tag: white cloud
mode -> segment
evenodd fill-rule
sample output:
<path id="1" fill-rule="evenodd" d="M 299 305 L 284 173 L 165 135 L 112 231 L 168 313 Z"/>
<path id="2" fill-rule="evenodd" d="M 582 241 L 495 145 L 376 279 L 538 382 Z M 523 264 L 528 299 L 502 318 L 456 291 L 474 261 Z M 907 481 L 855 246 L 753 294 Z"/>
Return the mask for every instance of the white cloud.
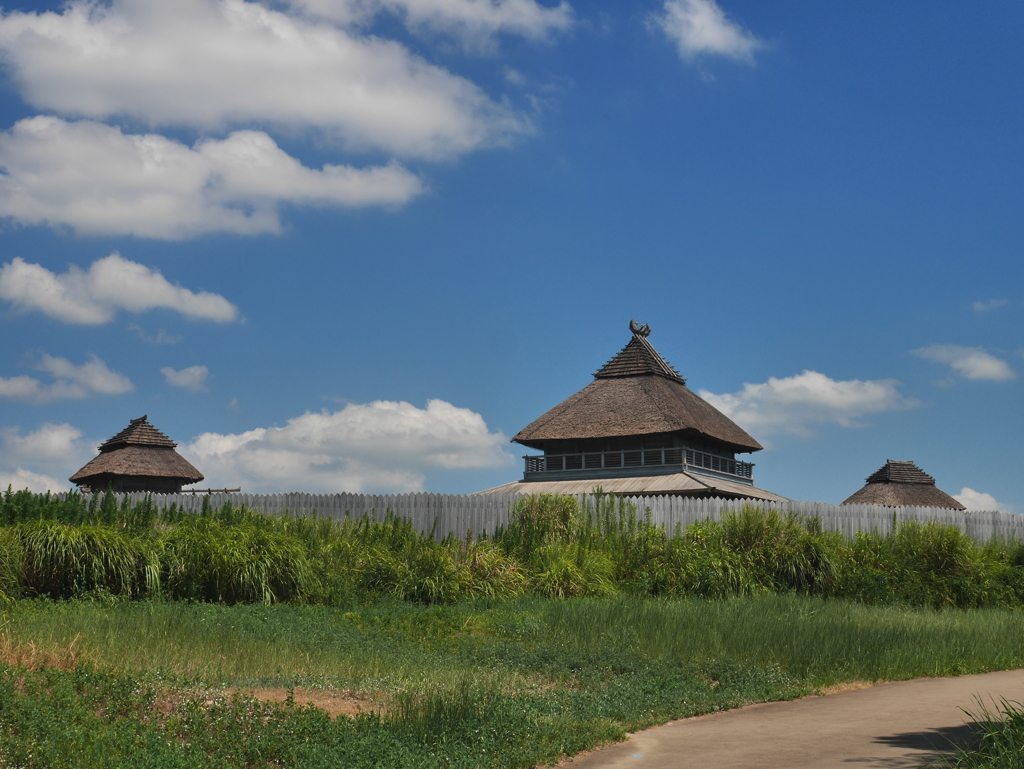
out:
<path id="1" fill-rule="evenodd" d="M 26 488 L 36 492 L 55 491 L 67 491 L 72 485 L 69 481 L 59 479 L 68 477 L 94 455 L 95 443 L 83 440 L 81 431 L 67 423 L 46 423 L 34 432 L 22 436 L 17 427 L 0 428 L 0 490 L 6 490 L 9 484 L 15 491 Z"/>
<path id="2" fill-rule="evenodd" d="M 26 489 L 38 493 L 68 491 L 72 484 L 68 482 L 63 482 L 50 476 L 32 472 L 17 466 L 13 471 L 7 472 L 0 470 L 0 492 L 5 492 L 9 487 L 13 491 L 18 491 Z"/>
<path id="3" fill-rule="evenodd" d="M 179 450 L 215 485 L 241 486 L 248 492 L 302 490 L 324 492 L 392 491 L 403 492 L 422 490 L 427 470 L 499 467 L 514 461 L 504 448 L 508 439 L 500 432 L 491 433 L 481 415 L 440 400 L 430 400 L 424 410 L 405 402 L 377 401 L 367 404 L 350 404 L 338 412 L 306 413 L 289 421 L 285 427 L 258 428 L 241 434 L 204 433 Z"/>
<path id="4" fill-rule="evenodd" d="M 543 6 L 532 0 L 290 0 L 290 4 L 314 17 L 324 18 L 345 25 L 365 24 L 377 13 L 388 11 L 403 18 L 407 27 L 414 32 L 430 32 L 446 34 L 459 38 L 471 48 L 489 48 L 496 33 L 513 34 L 536 40 L 547 39 L 552 32 L 568 30 L 573 24 L 573 11 L 567 2 L 550 7 Z"/>
<path id="5" fill-rule="evenodd" d="M 972 308 L 977 312 L 981 313 L 990 311 L 1007 305 L 1008 301 L 1005 299 L 992 299 L 988 301 L 976 301 L 972 303 Z"/>
<path id="6" fill-rule="evenodd" d="M 87 362 L 77 366 L 64 358 L 43 354 L 34 368 L 50 374 L 56 380 L 48 385 L 33 377 L 23 376 L 8 378 L 0 377 L 0 395 L 42 403 L 62 399 L 83 398 L 98 394 L 114 395 L 132 391 L 135 387 L 126 376 L 109 369 L 105 363 L 94 354 L 89 354 Z"/>
<path id="7" fill-rule="evenodd" d="M 209 373 L 208 368 L 204 365 L 195 365 L 180 370 L 176 370 L 170 367 L 164 367 L 160 369 L 167 382 L 173 386 L 196 392 L 207 389 L 205 383 Z"/>
<path id="8" fill-rule="evenodd" d="M 960 494 L 952 496 L 970 511 L 993 511 L 1014 512 L 1014 506 L 999 502 L 991 494 L 976 491 L 968 487 L 962 487 Z"/>
<path id="9" fill-rule="evenodd" d="M 17 428 L 0 428 L 0 435 L 6 452 L 15 456 L 19 462 L 59 461 L 79 451 L 82 434 L 80 430 L 67 423 L 46 423 L 35 432 L 22 436 Z"/>
<path id="10" fill-rule="evenodd" d="M 73 0 L 59 13 L 10 13 L 0 18 L 0 53 L 12 82 L 26 102 L 38 109 L 67 116 L 100 119 L 131 117 L 151 126 L 186 126 L 208 131 L 267 125 L 301 131 L 312 129 L 352 150 L 380 150 L 396 156 L 442 158 L 501 143 L 530 130 L 529 120 L 505 104 L 493 101 L 476 85 L 414 55 L 398 43 L 372 35 L 361 35 L 326 22 L 300 18 L 245 0 L 112 0 L 108 6 L 85 0 Z M 520 1 L 483 4 L 468 1 L 443 3 L 403 2 L 408 18 L 438 19 L 437 7 L 447 7 L 449 19 L 468 9 L 463 25 L 488 24 L 473 19 L 506 15 L 505 28 L 531 3 Z"/>
<path id="11" fill-rule="evenodd" d="M 9 378 L 0 377 L 0 396 L 28 399 L 38 395 L 42 385 L 40 381 L 32 377 L 23 375 Z"/>
<path id="12" fill-rule="evenodd" d="M 506 82 L 515 86 L 521 86 L 525 84 L 526 78 L 522 72 L 510 67 L 504 67 L 504 77 Z"/>
<path id="13" fill-rule="evenodd" d="M 683 59 L 690 60 L 701 55 L 717 55 L 752 64 L 754 60 L 754 53 L 763 46 L 762 42 L 728 18 L 722 9 L 712 0 L 665 0 L 663 13 L 652 15 L 652 22 L 676 44 L 679 54 Z"/>
<path id="14" fill-rule="evenodd" d="M 149 344 L 156 345 L 165 345 L 176 344 L 182 341 L 182 336 L 170 334 L 162 328 L 157 330 L 157 333 L 152 335 L 147 333 L 142 327 L 136 324 L 130 324 L 127 328 L 131 331 L 135 332 L 139 339 Z"/>
<path id="15" fill-rule="evenodd" d="M 857 419 L 867 414 L 914 407 L 917 402 L 900 394 L 897 380 L 834 380 L 818 372 L 806 370 L 799 375 L 783 378 L 770 377 L 766 383 L 754 384 L 745 383 L 743 389 L 736 393 L 718 395 L 705 390 L 699 392 L 700 396 L 747 429 L 763 435 L 778 431 L 807 436 L 810 425 L 832 423 L 847 427 L 857 427 Z"/>
<path id="16" fill-rule="evenodd" d="M 128 378 L 121 374 L 110 370 L 103 361 L 93 354 L 89 355 L 90 361 L 77 366 L 66 359 L 43 354 L 36 368 L 50 374 L 59 381 L 67 381 L 85 388 L 88 392 L 100 394 L 119 394 L 131 391 L 135 388 Z"/>
<path id="17" fill-rule="evenodd" d="M 912 354 L 922 358 L 949 365 L 961 376 L 968 379 L 990 381 L 1004 381 L 1016 378 L 1016 374 L 1005 361 L 989 354 L 984 348 L 950 345 L 932 345 L 927 347 L 911 350 Z"/>
<path id="18" fill-rule="evenodd" d="M 329 164 L 319 170 L 308 168 L 281 150 L 267 134 L 257 131 L 237 131 L 223 140 L 199 140 L 192 148 L 155 134 L 123 134 L 119 128 L 87 120 L 72 122 L 40 115 L 19 121 L 0 136 L 0 216 L 31 225 L 67 226 L 85 235 L 131 235 L 174 240 L 216 231 L 248 235 L 280 232 L 279 206 L 284 203 L 318 206 L 402 205 L 424 189 L 418 177 L 396 163 L 363 169 Z"/>
<path id="19" fill-rule="evenodd" d="M 119 310 L 139 313 L 154 309 L 168 309 L 176 311 L 188 318 L 227 322 L 238 319 L 238 309 L 222 296 L 207 292 L 195 292 L 170 283 L 156 270 L 125 259 L 115 252 L 95 262 L 85 271 L 73 265 L 65 273 L 56 274 L 37 264 L 29 263 L 18 257 L 0 267 L 0 298 L 11 302 L 15 308 L 22 310 L 36 310 L 61 321 L 77 324 L 101 324 L 111 321 Z"/>

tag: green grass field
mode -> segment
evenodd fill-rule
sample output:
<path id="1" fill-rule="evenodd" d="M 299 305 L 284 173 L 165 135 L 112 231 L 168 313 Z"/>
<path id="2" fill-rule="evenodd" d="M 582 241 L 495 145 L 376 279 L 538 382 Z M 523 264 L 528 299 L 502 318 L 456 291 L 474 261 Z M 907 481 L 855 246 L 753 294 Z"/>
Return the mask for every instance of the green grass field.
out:
<path id="1" fill-rule="evenodd" d="M 821 529 L 820 521 L 748 509 L 671 532 L 653 526 L 624 501 L 600 496 L 589 508 L 565 497 L 524 497 L 514 505 L 509 525 L 489 538 L 435 541 L 392 515 L 383 522 L 270 516 L 230 506 L 196 515 L 157 510 L 151 501 L 118 504 L 111 494 L 64 499 L 11 491 L 0 496 L 0 769 L 66 767 L 482 767 L 498 769 L 544 765 L 656 723 L 754 702 L 789 698 L 845 683 L 979 672 L 1024 666 L 1024 544 L 1013 542 L 974 543 L 952 526 L 901 524 L 890 534 L 864 533 L 850 539 Z M 307 706 L 311 691 L 338 714 Z"/>
<path id="2" fill-rule="evenodd" d="M 431 607 L 387 599 L 350 607 L 235 605 L 133 601 L 18 601 L 0 613 L 0 646 L 9 663 L 0 674 L 0 765 L 33 767 L 200 766 L 247 767 L 299 766 L 526 767 L 549 763 L 645 726 L 756 701 L 790 698 L 841 682 L 955 674 L 1024 666 L 1024 614 L 1009 609 L 947 610 L 877 607 L 789 594 L 740 597 L 723 600 L 636 598 L 558 600 L 528 597 Z M 216 694 L 228 687 L 303 687 L 354 692 L 380 705 L 380 713 L 337 719 L 295 703 L 271 704 Z M 35 672 L 10 666 L 31 659 L 56 666 Z"/>

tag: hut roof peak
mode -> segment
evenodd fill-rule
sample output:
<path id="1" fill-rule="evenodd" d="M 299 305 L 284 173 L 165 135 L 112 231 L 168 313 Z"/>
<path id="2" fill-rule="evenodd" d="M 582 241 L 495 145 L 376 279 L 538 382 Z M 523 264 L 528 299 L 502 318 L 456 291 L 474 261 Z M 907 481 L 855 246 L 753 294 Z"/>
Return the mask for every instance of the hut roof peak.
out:
<path id="1" fill-rule="evenodd" d="M 142 417 L 130 420 L 129 426 L 99 446 L 101 452 L 105 452 L 110 450 L 129 445 L 175 448 L 177 444 L 148 422 L 148 415 L 143 415 Z"/>
<path id="2" fill-rule="evenodd" d="M 846 499 L 842 504 L 874 504 L 892 507 L 923 506 L 962 510 L 967 509 L 958 500 L 937 488 L 934 478 L 917 467 L 913 461 L 887 460 L 885 465 L 867 478 L 865 486 Z"/>
<path id="3" fill-rule="evenodd" d="M 632 319 L 629 326 L 633 336 L 623 349 L 594 374 L 595 378 L 609 378 L 654 375 L 685 385 L 686 381 L 655 349 L 648 340 L 651 330 L 648 324 L 639 325 Z"/>
<path id="4" fill-rule="evenodd" d="M 866 483 L 910 483 L 935 485 L 935 479 L 917 467 L 913 461 L 904 461 L 887 459 L 886 464 L 866 479 Z"/>

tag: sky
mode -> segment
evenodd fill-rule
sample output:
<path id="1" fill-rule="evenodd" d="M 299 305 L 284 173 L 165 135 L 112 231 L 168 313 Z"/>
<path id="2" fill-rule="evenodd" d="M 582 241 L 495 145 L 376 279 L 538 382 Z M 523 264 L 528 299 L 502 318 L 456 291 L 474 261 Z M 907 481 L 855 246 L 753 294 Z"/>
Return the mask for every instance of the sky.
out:
<path id="1" fill-rule="evenodd" d="M 840 503 L 888 459 L 912 460 L 970 508 L 1024 512 L 1022 373 L 1024 369 L 1024 47 L 1024 6 L 1011 3 L 766 3 L 741 0 L 642 0 L 636 3 L 535 0 L 74 0 L 68 4 L 13 1 L 0 10 L 0 487 L 62 490 L 102 442 L 145 413 L 205 475 L 206 485 L 255 492 L 472 492 L 521 478 L 524 447 L 508 442 L 522 427 L 591 381 L 591 374 L 629 342 L 629 319 L 652 326 L 650 341 L 697 391 L 767 447 L 751 457 L 756 485 L 794 499 Z"/>

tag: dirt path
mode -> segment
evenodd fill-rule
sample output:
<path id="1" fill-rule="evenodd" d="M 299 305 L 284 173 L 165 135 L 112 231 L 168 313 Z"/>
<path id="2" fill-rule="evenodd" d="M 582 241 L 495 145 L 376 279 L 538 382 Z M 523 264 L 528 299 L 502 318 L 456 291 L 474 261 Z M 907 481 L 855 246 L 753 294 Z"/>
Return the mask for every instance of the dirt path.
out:
<path id="1" fill-rule="evenodd" d="M 961 708 L 977 714 L 979 697 L 991 708 L 1001 700 L 1024 702 L 1024 669 L 953 678 L 918 679 L 788 702 L 757 704 L 735 710 L 671 722 L 633 735 L 630 739 L 562 764 L 573 769 L 710 769 L 827 769 L 838 766 L 848 769 L 911 769 L 949 748 L 950 740 L 961 741 L 970 737 L 974 728 Z"/>

